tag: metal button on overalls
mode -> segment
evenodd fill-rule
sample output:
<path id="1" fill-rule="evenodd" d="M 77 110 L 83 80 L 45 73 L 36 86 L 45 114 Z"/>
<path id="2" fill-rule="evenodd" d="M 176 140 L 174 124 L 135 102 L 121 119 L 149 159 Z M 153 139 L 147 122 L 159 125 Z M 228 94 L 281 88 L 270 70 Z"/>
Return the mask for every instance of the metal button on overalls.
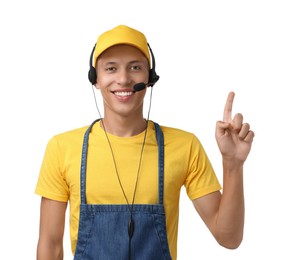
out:
<path id="1" fill-rule="evenodd" d="M 81 193 L 81 200 L 79 222 L 78 239 L 74 259 L 75 260 L 171 260 L 167 238 L 165 213 L 163 203 L 164 179 L 164 137 L 159 125 L 154 122 L 158 149 L 158 164 L 159 204 L 109 205 L 105 205 L 86 204 L 86 182 L 86 165 L 87 159 L 89 134 L 93 125 L 99 120 L 95 120 L 87 130 L 85 134 L 83 143 L 80 181 Z M 130 206 L 132 206 L 132 218 L 134 225 L 130 227 Z M 133 232 L 130 237 L 131 230 Z"/>

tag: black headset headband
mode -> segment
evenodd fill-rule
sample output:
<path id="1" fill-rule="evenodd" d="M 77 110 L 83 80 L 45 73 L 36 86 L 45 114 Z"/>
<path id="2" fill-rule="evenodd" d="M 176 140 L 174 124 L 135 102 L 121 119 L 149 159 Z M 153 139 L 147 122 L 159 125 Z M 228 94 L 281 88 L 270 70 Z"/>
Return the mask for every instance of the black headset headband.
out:
<path id="1" fill-rule="evenodd" d="M 155 58 L 149 43 L 147 43 L 151 55 L 152 67 L 149 71 L 149 74 L 148 85 L 153 86 L 159 79 L 159 74 L 158 76 L 155 70 L 156 65 L 155 62 Z M 90 57 L 89 63 L 89 67 L 88 78 L 92 85 L 96 84 L 97 79 L 97 75 L 96 70 L 92 63 L 93 63 L 93 57 L 96 46 L 96 43 L 92 50 Z"/>

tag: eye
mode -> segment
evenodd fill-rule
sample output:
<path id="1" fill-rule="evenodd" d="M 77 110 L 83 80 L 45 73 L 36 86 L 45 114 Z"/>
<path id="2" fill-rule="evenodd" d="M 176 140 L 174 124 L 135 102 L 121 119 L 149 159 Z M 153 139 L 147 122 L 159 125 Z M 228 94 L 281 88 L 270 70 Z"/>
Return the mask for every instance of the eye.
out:
<path id="1" fill-rule="evenodd" d="M 110 67 L 106 67 L 105 70 L 105 71 L 110 72 L 115 72 L 116 71 L 116 67 L 112 66 L 108 66 Z"/>
<path id="2" fill-rule="evenodd" d="M 141 66 L 137 65 L 134 65 L 130 67 L 130 69 L 136 71 L 141 70 Z"/>

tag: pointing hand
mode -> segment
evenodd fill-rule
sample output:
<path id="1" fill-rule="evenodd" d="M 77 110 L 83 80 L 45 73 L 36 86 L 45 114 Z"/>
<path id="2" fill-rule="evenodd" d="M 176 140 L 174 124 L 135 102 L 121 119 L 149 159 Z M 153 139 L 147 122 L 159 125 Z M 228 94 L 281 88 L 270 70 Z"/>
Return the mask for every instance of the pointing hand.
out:
<path id="1" fill-rule="evenodd" d="M 248 123 L 244 123 L 242 114 L 238 113 L 232 119 L 232 109 L 234 97 L 234 92 L 230 92 L 225 105 L 223 117 L 223 121 L 218 121 L 216 125 L 216 132 L 215 134 L 217 143 L 220 151 L 224 159 L 238 161 L 243 162 L 246 160 L 249 153 L 251 149 L 251 145 L 254 137 L 254 131 L 250 130 L 250 126 Z"/>

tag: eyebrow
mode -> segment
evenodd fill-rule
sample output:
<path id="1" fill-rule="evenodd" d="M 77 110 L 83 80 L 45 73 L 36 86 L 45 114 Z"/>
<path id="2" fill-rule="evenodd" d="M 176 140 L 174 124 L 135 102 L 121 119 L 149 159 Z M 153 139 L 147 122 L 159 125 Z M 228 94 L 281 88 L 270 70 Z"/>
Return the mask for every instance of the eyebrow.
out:
<path id="1" fill-rule="evenodd" d="M 117 63 L 115 62 L 109 61 L 111 62 L 104 62 L 103 64 L 104 66 L 109 65 L 113 65 Z"/>
<path id="2" fill-rule="evenodd" d="M 103 65 L 113 65 L 118 63 L 119 62 L 112 61 L 108 61 L 103 63 L 105 64 Z M 144 63 L 144 61 L 140 60 L 134 60 L 127 63 L 129 64 L 140 63 Z"/>
<path id="3" fill-rule="evenodd" d="M 130 61 L 129 64 L 138 63 L 144 63 L 144 61 L 142 60 L 133 60 L 135 61 Z"/>

